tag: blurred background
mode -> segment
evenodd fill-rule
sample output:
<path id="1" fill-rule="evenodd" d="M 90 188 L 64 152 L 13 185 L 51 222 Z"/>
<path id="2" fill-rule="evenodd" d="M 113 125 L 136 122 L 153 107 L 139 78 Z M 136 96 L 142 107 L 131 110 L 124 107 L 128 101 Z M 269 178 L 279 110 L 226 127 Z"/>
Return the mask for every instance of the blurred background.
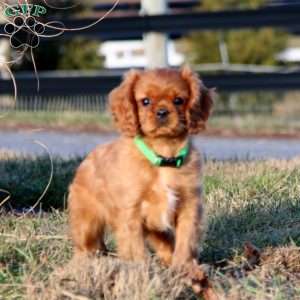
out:
<path id="1" fill-rule="evenodd" d="M 291 0 L 121 0 L 112 12 L 104 20 L 85 30 L 67 31 L 57 37 L 41 37 L 39 46 L 32 50 L 39 77 L 39 91 L 30 51 L 22 55 L 10 46 L 8 37 L 0 39 L 0 61 L 17 60 L 10 66 L 15 76 L 18 89 L 18 95 L 16 103 L 14 97 L 14 87 L 9 73 L 4 64 L 0 65 L 0 109 L 4 116 L 0 121 L 1 133 L 29 129 L 41 129 L 45 131 L 87 133 L 101 135 L 110 134 L 113 129 L 107 109 L 107 95 L 111 89 L 118 85 L 124 72 L 130 68 L 179 67 L 188 62 L 200 75 L 207 87 L 217 87 L 218 95 L 214 112 L 205 135 L 213 138 L 216 143 L 221 139 L 228 138 L 229 145 L 238 139 L 246 139 L 250 145 L 260 139 L 279 140 L 279 144 L 286 144 L 291 141 L 298 142 L 294 152 L 300 154 L 300 69 L 300 1 Z M 104 15 L 114 4 L 115 0 L 64 1 L 48 0 L 48 14 L 38 20 L 44 24 L 53 20 L 63 22 L 66 28 L 79 28 L 91 24 Z M 29 1 L 34 4 L 46 5 L 44 1 Z M 2 19 L 1 32 L 7 20 Z M 17 1 L 5 1 L 12 4 Z M 1 146 L 10 148 L 8 144 Z M 245 149 L 251 149 L 246 144 Z"/>

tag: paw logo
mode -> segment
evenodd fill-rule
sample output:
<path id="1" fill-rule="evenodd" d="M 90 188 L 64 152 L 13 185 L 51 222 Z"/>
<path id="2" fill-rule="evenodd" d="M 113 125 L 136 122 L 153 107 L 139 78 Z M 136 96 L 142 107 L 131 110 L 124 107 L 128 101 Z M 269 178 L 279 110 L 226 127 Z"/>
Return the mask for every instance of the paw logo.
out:
<path id="1" fill-rule="evenodd" d="M 18 16 L 13 19 L 13 21 L 5 25 L 4 30 L 10 37 L 10 43 L 13 48 L 27 47 L 32 48 L 36 48 L 39 44 L 40 40 L 40 36 L 45 32 L 45 27 L 41 22 L 37 22 L 35 18 L 31 16 L 27 17 L 22 16 Z"/>

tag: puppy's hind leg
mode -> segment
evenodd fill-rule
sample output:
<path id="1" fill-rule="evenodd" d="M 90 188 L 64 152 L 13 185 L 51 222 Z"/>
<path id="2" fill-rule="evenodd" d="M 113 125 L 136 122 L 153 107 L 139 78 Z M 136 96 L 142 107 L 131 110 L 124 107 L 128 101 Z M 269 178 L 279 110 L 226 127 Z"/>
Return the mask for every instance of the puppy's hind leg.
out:
<path id="1" fill-rule="evenodd" d="M 68 199 L 69 207 L 70 229 L 71 237 L 73 241 L 75 249 L 75 256 L 87 256 L 96 254 L 98 250 L 106 252 L 106 248 L 104 242 L 104 238 L 105 222 L 103 212 L 102 214 L 98 202 L 83 188 L 73 188 L 70 190 L 69 201 Z M 88 202 L 86 199 L 88 196 Z"/>

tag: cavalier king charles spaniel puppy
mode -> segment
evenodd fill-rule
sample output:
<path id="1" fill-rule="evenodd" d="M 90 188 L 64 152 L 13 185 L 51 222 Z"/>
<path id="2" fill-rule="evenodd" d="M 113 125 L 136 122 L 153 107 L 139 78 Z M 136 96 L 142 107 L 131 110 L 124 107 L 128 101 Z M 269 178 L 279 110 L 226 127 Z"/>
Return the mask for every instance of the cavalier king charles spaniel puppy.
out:
<path id="1" fill-rule="evenodd" d="M 203 206 L 201 176 L 202 162 L 200 155 L 192 144 L 191 135 L 196 134 L 203 130 L 211 112 L 213 91 L 206 88 L 196 74 L 187 66 L 179 70 L 169 69 L 158 69 L 142 71 L 132 70 L 127 73 L 122 83 L 109 94 L 109 103 L 115 123 L 122 135 L 112 143 L 99 146 L 89 154 L 79 167 L 70 188 L 68 203 L 71 234 L 75 249 L 75 256 L 92 254 L 99 250 L 105 252 L 104 235 L 106 229 L 110 229 L 116 238 L 118 256 L 122 259 L 134 261 L 144 261 L 147 256 L 147 245 L 155 252 L 163 264 L 179 268 L 192 266 L 196 262 L 203 217 Z"/>

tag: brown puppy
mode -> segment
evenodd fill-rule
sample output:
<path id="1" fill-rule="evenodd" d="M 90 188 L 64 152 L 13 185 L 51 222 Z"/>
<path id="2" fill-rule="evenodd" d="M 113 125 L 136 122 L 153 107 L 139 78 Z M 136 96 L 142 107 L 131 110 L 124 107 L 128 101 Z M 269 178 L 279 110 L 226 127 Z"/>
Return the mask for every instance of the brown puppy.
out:
<path id="1" fill-rule="evenodd" d="M 70 187 L 69 202 L 69 209 L 71 233 L 77 255 L 84 255 L 105 249 L 103 235 L 106 228 L 110 228 L 115 235 L 119 257 L 128 260 L 141 261 L 145 259 L 145 240 L 157 254 L 163 263 L 177 267 L 188 266 L 196 259 L 201 230 L 202 214 L 202 206 L 200 173 L 202 166 L 201 158 L 192 145 L 189 136 L 203 130 L 212 108 L 212 91 L 205 88 L 195 73 L 186 67 L 181 70 L 162 69 L 146 71 L 131 71 L 127 73 L 121 85 L 113 90 L 109 97 L 111 109 L 117 126 L 122 133 L 120 138 L 109 144 L 97 147 L 82 163 L 78 169 L 74 181 Z M 138 147 L 134 137 L 139 136 L 143 144 L 151 151 L 164 158 L 161 166 L 154 165 L 143 151 Z M 188 153 L 178 159 L 178 154 L 184 148 Z"/>

